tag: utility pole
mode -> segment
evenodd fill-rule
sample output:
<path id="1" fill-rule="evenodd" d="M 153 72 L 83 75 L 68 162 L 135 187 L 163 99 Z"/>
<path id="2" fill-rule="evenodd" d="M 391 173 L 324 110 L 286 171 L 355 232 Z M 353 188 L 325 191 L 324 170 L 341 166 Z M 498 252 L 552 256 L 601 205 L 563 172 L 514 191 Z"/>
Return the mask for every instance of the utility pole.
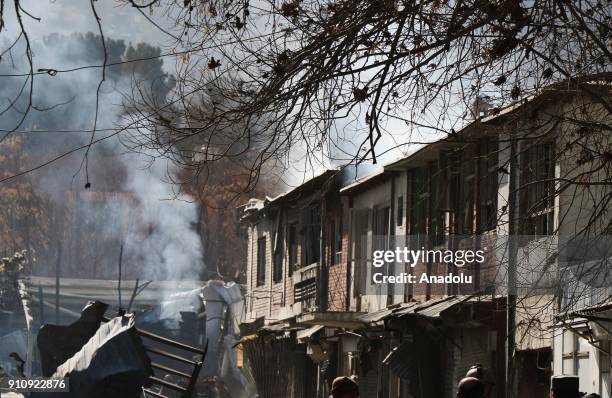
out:
<path id="1" fill-rule="evenodd" d="M 41 324 L 45 324 L 44 303 L 44 297 L 42 285 L 39 282 L 38 287 L 38 299 L 39 303 L 40 319 Z"/>
<path id="2" fill-rule="evenodd" d="M 515 330 L 516 320 L 517 289 L 516 280 L 517 265 L 518 237 L 517 231 L 518 227 L 518 202 L 517 198 L 518 192 L 518 161 L 517 140 L 512 137 L 511 142 L 509 169 L 509 188 L 508 207 L 509 223 L 508 250 L 509 248 L 508 263 L 507 311 L 506 346 L 506 366 L 505 373 L 506 383 L 505 398 L 514 398 L 514 358 L 516 342 Z"/>
<path id="3" fill-rule="evenodd" d="M 118 265 L 118 294 L 119 308 L 119 312 L 123 312 L 122 299 L 121 287 L 122 273 L 122 267 L 123 247 L 123 243 L 120 248 L 119 258 Z"/>

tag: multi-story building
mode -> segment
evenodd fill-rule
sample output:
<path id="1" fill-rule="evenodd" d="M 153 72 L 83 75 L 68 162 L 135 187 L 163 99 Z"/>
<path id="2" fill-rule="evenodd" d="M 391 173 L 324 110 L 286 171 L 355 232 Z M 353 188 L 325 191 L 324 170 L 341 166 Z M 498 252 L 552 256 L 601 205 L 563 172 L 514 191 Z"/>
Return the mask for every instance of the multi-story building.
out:
<path id="1" fill-rule="evenodd" d="M 268 363 L 256 378 L 262 396 L 326 397 L 329 381 L 336 375 L 357 374 L 363 397 L 454 397 L 456 385 L 471 365 L 479 362 L 489 369 L 496 384 L 492 397 L 506 397 L 506 386 L 518 396 L 546 397 L 551 373 L 578 373 L 583 391 L 610 398 L 611 278 L 605 235 L 610 233 L 611 140 L 608 83 L 583 81 L 554 86 L 538 95 L 503 109 L 493 109 L 446 138 L 418 148 L 410 154 L 360 178 L 346 179 L 343 172 L 331 169 L 277 198 L 248 202 L 243 220 L 248 223 L 248 292 L 246 303 L 244 348 L 255 367 Z M 435 257 L 409 265 L 392 259 L 381 268 L 373 265 L 374 252 L 398 247 L 456 253 L 464 249 L 483 250 L 483 261 L 458 266 Z M 375 273 L 441 276 L 464 274 L 465 279 L 455 283 L 436 283 L 429 280 L 406 283 L 375 283 Z M 589 247 L 575 236 L 598 242 Z"/>
<path id="2" fill-rule="evenodd" d="M 260 391 L 261 395 L 274 397 L 289 394 L 306 397 L 322 394 L 323 382 L 318 383 L 317 368 L 305 353 L 314 348 L 296 340 L 295 332 L 301 324 L 303 329 L 308 329 L 303 336 L 304 341 L 327 326 L 340 329 L 358 326 L 357 313 L 349 311 L 347 242 L 348 208 L 338 192 L 344 174 L 329 170 L 284 194 L 261 201 L 251 200 L 245 207 L 243 221 L 248 223 L 247 295 L 245 299 L 245 329 L 253 331 L 249 324 L 260 326 L 259 330 L 268 330 L 278 336 L 274 344 L 284 344 L 287 351 L 302 353 L 297 358 L 291 355 L 275 358 L 285 379 L 278 374 L 279 369 L 268 367 L 259 374 L 259 384 L 269 386 L 269 391 Z M 262 360 L 273 352 L 264 350 L 251 352 Z M 326 367 L 331 366 L 326 355 Z M 330 370 L 327 375 L 336 375 Z M 248 344 L 245 350 L 249 352 Z"/>

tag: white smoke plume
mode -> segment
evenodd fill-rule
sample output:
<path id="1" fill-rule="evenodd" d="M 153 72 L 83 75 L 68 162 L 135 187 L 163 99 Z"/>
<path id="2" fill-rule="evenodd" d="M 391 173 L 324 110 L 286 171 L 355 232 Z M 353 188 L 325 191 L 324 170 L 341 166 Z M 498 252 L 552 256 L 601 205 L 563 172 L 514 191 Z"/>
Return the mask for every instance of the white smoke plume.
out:
<path id="1" fill-rule="evenodd" d="M 190 196 L 177 194 L 168 179 L 168 173 L 175 173 L 174 166 L 164 159 L 158 159 L 148 165 L 149 155 L 130 156 L 130 164 L 126 188 L 138 198 L 139 204 L 138 211 L 142 219 L 146 219 L 154 225 L 147 237 L 141 241 L 142 225 L 130 230 L 125 238 L 126 253 L 129 257 L 140 258 L 146 266 L 147 279 L 180 280 L 197 280 L 203 265 L 201 239 L 192 226 L 198 219 L 198 209 Z M 138 163 L 146 163 L 145 167 L 138 167 Z"/>
<path id="2" fill-rule="evenodd" d="M 38 194 L 47 199 L 53 218 L 47 251 L 39 254 L 33 272 L 42 275 L 52 275 L 58 246 L 62 245 L 62 276 L 70 277 L 117 279 L 118 274 L 118 255 L 123 244 L 123 279 L 184 280 L 198 280 L 204 266 L 201 240 L 195 226 L 199 221 L 198 207 L 190 196 L 175 193 L 171 179 L 177 171 L 169 161 L 146 153 L 133 154 L 120 141 L 120 135 L 95 144 L 90 151 L 88 169 L 90 188 L 85 190 L 84 149 L 23 177 L 32 179 Z M 72 149 L 79 147 L 90 141 L 96 100 L 96 91 L 102 70 L 95 68 L 52 76 L 40 75 L 36 77 L 33 98 L 37 106 L 50 108 L 44 111 L 32 111 L 20 129 L 11 136 L 21 138 L 26 156 L 22 169 L 35 166 Z M 33 43 L 35 51 L 35 67 L 67 68 L 99 63 L 100 48 L 91 47 L 97 38 L 77 36 L 50 36 Z M 109 68 L 100 96 L 98 128 L 118 128 L 124 96 L 132 91 L 132 72 Z M 16 47 L 10 57 L 4 57 L 0 63 L 0 75 L 20 74 L 27 70 L 22 48 Z M 0 77 L 0 105 L 3 109 L 21 88 L 22 78 Z M 24 108 L 25 96 L 0 118 L 0 129 L 11 129 L 20 117 L 19 110 Z M 111 134 L 111 130 L 96 132 L 95 139 Z M 46 132 L 32 133 L 28 130 L 42 130 Z"/>

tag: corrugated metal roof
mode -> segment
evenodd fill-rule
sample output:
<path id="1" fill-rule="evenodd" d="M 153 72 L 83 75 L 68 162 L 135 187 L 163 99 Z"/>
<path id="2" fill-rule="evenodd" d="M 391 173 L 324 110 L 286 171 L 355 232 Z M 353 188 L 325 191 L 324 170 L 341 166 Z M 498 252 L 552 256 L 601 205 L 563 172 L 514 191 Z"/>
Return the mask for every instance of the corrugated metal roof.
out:
<path id="1" fill-rule="evenodd" d="M 464 295 L 460 296 L 448 296 L 443 298 L 426 301 L 422 303 L 411 302 L 392 306 L 385 309 L 363 315 L 357 319 L 365 323 L 375 323 L 391 317 L 401 317 L 411 315 L 419 315 L 428 318 L 437 318 L 441 316 L 443 312 L 465 302 L 486 301 L 490 301 L 490 298 L 477 297 Z"/>
<path id="2" fill-rule="evenodd" d="M 463 295 L 449 296 L 437 299 L 430 300 L 420 303 L 415 302 L 395 304 L 384 309 L 365 314 L 356 319 L 366 324 L 371 324 L 379 322 L 389 318 L 397 318 L 405 316 L 414 315 L 422 316 L 428 318 L 438 318 L 446 311 L 458 305 L 466 302 L 491 301 L 491 297 L 487 296 L 483 297 Z"/>
<path id="3" fill-rule="evenodd" d="M 405 303 L 395 304 L 384 309 L 362 315 L 357 319 L 365 323 L 376 323 L 388 318 L 402 315 L 407 313 L 412 312 L 415 307 L 419 306 L 419 303 L 413 302 Z"/>
<path id="4" fill-rule="evenodd" d="M 307 329 L 301 330 L 297 332 L 296 337 L 299 340 L 305 339 L 309 338 L 318 332 L 325 328 L 325 326 L 323 325 L 316 325 Z"/>
<path id="5" fill-rule="evenodd" d="M 570 319 L 572 318 L 583 317 L 612 309 L 612 299 L 608 299 L 602 303 L 595 305 L 572 311 L 562 312 L 554 316 L 557 320 Z"/>
<path id="6" fill-rule="evenodd" d="M 418 315 L 429 318 L 438 318 L 445 311 L 457 305 L 469 300 L 472 296 L 450 296 L 439 301 L 429 305 L 424 304 L 415 308 L 414 312 Z"/>
<path id="7" fill-rule="evenodd" d="M 407 303 L 402 305 L 400 308 L 395 311 L 393 315 L 398 317 L 406 314 L 414 312 L 414 308 L 416 308 L 420 304 L 415 302 L 410 302 L 412 303 Z"/>
<path id="8" fill-rule="evenodd" d="M 381 310 L 365 314 L 357 318 L 359 320 L 366 323 L 371 323 L 378 322 L 386 318 L 394 312 L 394 309 L 390 308 L 386 308 Z"/>

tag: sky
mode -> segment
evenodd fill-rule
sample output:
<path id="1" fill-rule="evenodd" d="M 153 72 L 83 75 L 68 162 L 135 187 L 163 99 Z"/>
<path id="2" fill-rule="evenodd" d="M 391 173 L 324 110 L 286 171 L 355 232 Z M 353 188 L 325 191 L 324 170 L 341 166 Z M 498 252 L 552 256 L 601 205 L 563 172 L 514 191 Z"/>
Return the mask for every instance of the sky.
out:
<path id="1" fill-rule="evenodd" d="M 166 7 L 157 5 L 152 9 L 137 10 L 124 0 L 98 0 L 94 2 L 106 37 L 131 43 L 145 42 L 162 48 L 162 53 L 175 49 L 174 40 L 167 32 L 177 36 L 177 29 L 174 25 L 173 20 L 164 14 Z M 72 33 L 99 32 L 89 0 L 22 0 L 21 4 L 25 12 L 41 20 L 39 21 L 24 15 L 24 23 L 31 41 L 38 41 L 52 33 L 68 35 Z M 405 146 L 400 150 L 386 150 L 409 140 L 419 141 L 430 140 L 426 137 L 408 136 L 407 127 L 403 122 L 393 120 L 385 127 L 390 134 L 385 134 L 377 146 L 377 153 L 382 154 L 378 161 L 385 163 L 403 156 L 410 148 Z M 294 156 L 288 160 L 290 164 L 285 180 L 291 185 L 298 184 L 320 172 L 325 168 L 343 163 L 351 156 L 337 152 L 339 160 L 330 162 L 324 155 L 315 156 L 315 162 L 305 162 L 303 156 Z M 355 123 L 363 125 L 364 110 L 358 117 L 359 122 L 344 120 L 337 122 L 338 137 L 343 137 L 340 146 L 348 152 L 357 152 L 358 144 L 363 141 L 365 136 L 356 134 L 357 127 Z M 5 19 L 7 26 L 0 36 L 0 42 L 4 39 L 14 38 L 18 29 L 12 2 L 6 2 Z M 43 56 L 34 55 L 35 68 L 54 68 L 53 61 Z M 164 69 L 174 75 L 175 58 L 168 57 L 164 59 Z M 66 64 L 60 67 L 79 66 L 77 61 L 71 64 L 68 59 Z M 147 17 L 153 20 L 161 29 L 149 21 Z M 300 153 L 299 148 L 295 148 L 294 154 Z"/>
<path id="2" fill-rule="evenodd" d="M 21 0 L 22 8 L 36 18 L 40 18 L 40 22 L 24 16 L 24 23 L 33 40 L 40 39 L 47 34 L 55 32 L 65 34 L 90 31 L 97 32 L 98 28 L 92 10 L 90 1 L 82 0 Z M 133 43 L 142 41 L 161 46 L 169 45 L 172 38 L 149 22 L 143 15 L 123 1 L 109 0 L 99 0 L 94 2 L 102 23 L 105 35 L 114 39 L 121 39 Z M 12 2 L 6 2 L 6 31 L 2 33 L 13 37 L 17 29 Z M 155 12 L 151 18 L 168 30 L 173 30 L 167 23 L 168 19 L 159 17 Z"/>

